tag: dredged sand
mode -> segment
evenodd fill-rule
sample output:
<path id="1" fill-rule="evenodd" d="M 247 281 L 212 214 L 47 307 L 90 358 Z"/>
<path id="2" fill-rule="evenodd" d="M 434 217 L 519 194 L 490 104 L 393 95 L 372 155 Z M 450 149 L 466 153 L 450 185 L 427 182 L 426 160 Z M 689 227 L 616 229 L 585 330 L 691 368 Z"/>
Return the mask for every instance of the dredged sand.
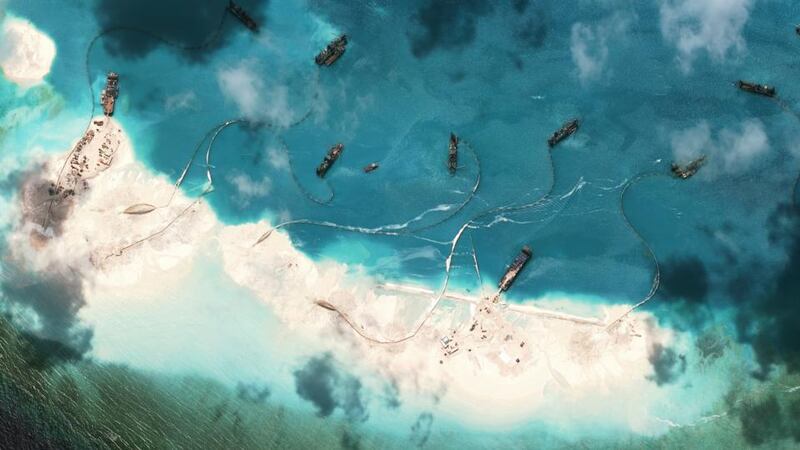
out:
<path id="1" fill-rule="evenodd" d="M 419 322 L 435 296 L 381 288 L 375 280 L 353 267 L 331 261 L 315 262 L 294 248 L 287 234 L 277 231 L 257 246 L 252 246 L 271 225 L 266 221 L 236 226 L 222 225 L 205 202 L 179 192 L 168 205 L 173 183 L 136 162 L 129 138 L 113 119 L 83 150 L 92 155 L 108 137 L 119 142 L 110 165 L 86 172 L 86 189 L 77 195 L 57 234 L 29 220 L 19 224 L 10 238 L 13 257 L 33 270 L 44 271 L 53 265 L 69 266 L 81 275 L 91 302 L 102 302 L 104 294 L 122 289 L 159 289 L 164 278 L 180 279 L 191 266 L 201 243 L 217 242 L 228 276 L 270 306 L 285 326 L 363 372 L 394 381 L 407 404 L 437 401 L 439 409 L 468 422 L 489 426 L 506 426 L 534 417 L 556 420 L 561 419 L 614 422 L 636 431 L 653 430 L 654 420 L 647 413 L 649 403 L 663 401 L 666 394 L 646 378 L 654 373 L 648 358 L 655 344 L 667 347 L 677 338 L 671 331 L 659 328 L 648 313 L 634 312 L 610 331 L 597 325 L 526 313 L 523 307 L 507 307 L 489 302 L 475 303 L 445 298 L 416 336 L 402 344 L 384 345 L 371 343 L 355 333 L 339 315 L 314 303 L 317 299 L 331 303 L 365 333 L 378 339 L 393 339 L 405 335 Z M 567 298 L 549 302 L 564 312 L 597 310 L 597 321 L 604 324 L 628 309 L 628 305 L 614 305 L 600 309 Z M 128 207 L 142 203 L 162 206 L 149 214 L 123 214 Z M 447 357 L 439 340 L 446 334 L 458 343 L 459 351 Z M 65 158 L 62 154 L 47 163 L 47 176 L 53 181 Z M 48 235 L 44 244 L 30 236 Z M 620 405 L 610 412 L 605 405 Z"/>

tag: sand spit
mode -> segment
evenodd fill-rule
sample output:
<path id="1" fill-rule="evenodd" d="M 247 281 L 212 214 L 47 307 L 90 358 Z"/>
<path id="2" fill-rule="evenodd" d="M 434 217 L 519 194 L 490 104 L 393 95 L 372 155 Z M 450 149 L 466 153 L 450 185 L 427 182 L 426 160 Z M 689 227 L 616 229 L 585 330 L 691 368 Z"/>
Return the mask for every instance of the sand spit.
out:
<path id="1" fill-rule="evenodd" d="M 614 422 L 634 430 L 649 430 L 658 425 L 646 414 L 649 402 L 658 402 L 665 394 L 646 378 L 654 372 L 648 358 L 654 345 L 669 346 L 675 338 L 671 331 L 659 328 L 648 313 L 634 312 L 610 331 L 599 325 L 607 319 L 563 320 L 571 316 L 567 310 L 559 317 L 549 317 L 540 309 L 445 297 L 415 338 L 398 345 L 373 345 L 356 334 L 338 315 L 314 302 L 325 301 L 344 313 L 367 334 L 387 339 L 405 335 L 430 306 L 433 297 L 425 292 L 407 292 L 382 286 L 358 268 L 335 262 L 315 262 L 294 248 L 287 234 L 278 230 L 256 247 L 252 245 L 271 225 L 265 221 L 237 226 L 222 226 L 206 203 L 178 192 L 169 205 L 146 214 L 129 214 L 136 204 L 162 205 L 171 195 L 173 182 L 151 173 L 135 159 L 128 137 L 115 121 L 97 117 L 92 135 L 77 155 L 70 156 L 64 188 L 75 189 L 70 210 L 64 214 L 57 233 L 27 219 L 10 236 L 12 255 L 29 269 L 43 271 L 54 265 L 70 267 L 82 275 L 85 291 L 93 293 L 89 303 L 103 300 L 103 293 L 121 289 L 156 289 L 162 286 L 152 280 L 181 279 L 190 267 L 201 243 L 217 242 L 228 277 L 255 293 L 287 327 L 315 344 L 313 351 L 330 351 L 361 374 L 395 382 L 405 404 L 433 405 L 466 421 L 486 426 L 506 425 L 537 418 Z M 59 156 L 48 163 L 47 176 L 54 181 L 65 156 Z M 637 398 L 627 407 L 609 411 L 598 406 L 618 403 L 622 396 Z M 606 317 L 615 318 L 630 307 L 626 304 L 606 308 Z M 30 196 L 22 196 L 23 208 L 35 209 Z M 30 240 L 32 231 L 46 238 Z M 574 301 L 577 309 L 586 306 Z M 150 239 L 130 245 L 150 235 Z"/>

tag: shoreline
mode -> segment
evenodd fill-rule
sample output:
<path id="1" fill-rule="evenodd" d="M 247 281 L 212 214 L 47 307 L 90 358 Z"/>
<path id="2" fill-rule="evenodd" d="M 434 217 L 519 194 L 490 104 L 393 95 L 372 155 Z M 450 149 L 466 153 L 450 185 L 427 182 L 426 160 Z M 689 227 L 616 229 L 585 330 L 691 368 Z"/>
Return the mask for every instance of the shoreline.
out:
<path id="1" fill-rule="evenodd" d="M 332 312 L 314 303 L 320 297 L 343 312 L 368 334 L 387 339 L 404 335 L 431 308 L 432 289 L 412 288 L 412 292 L 381 292 L 380 284 L 359 267 L 331 261 L 315 261 L 294 248 L 287 234 L 278 230 L 256 247 L 251 246 L 270 225 L 266 220 L 242 225 L 223 225 L 206 203 L 177 191 L 171 204 L 144 214 L 124 214 L 135 204 L 160 205 L 175 185 L 163 175 L 155 175 L 137 160 L 129 139 L 116 121 L 110 120 L 121 138 L 111 165 L 89 178 L 82 178 L 88 188 L 77 197 L 60 230 L 37 249 L 26 236 L 38 228 L 27 223 L 16 228 L 9 240 L 15 258 L 42 272 L 55 265 L 71 267 L 83 276 L 84 290 L 92 294 L 85 308 L 114 291 L 146 287 L 165 276 L 181 279 L 191 270 L 202 242 L 212 242 L 219 250 L 227 277 L 265 303 L 282 324 L 306 341 L 315 343 L 314 353 L 331 352 L 343 363 L 379 384 L 392 379 L 405 403 L 433 406 L 462 421 L 485 427 L 510 426 L 566 408 L 579 408 L 584 401 L 601 398 L 613 399 L 615 394 L 636 384 L 641 389 L 656 389 L 647 378 L 654 372 L 648 358 L 654 345 L 667 347 L 677 340 L 674 332 L 659 327 L 650 313 L 634 312 L 612 331 L 602 329 L 603 320 L 524 304 L 493 305 L 458 293 L 449 293 L 448 300 L 430 312 L 430 317 L 415 338 L 398 345 L 375 345 L 363 339 Z M 175 221 L 163 233 L 117 254 L 119 249 L 158 230 L 171 221 Z M 605 413 L 587 410 L 576 414 L 576 423 L 590 422 Z M 602 305 L 609 318 L 621 314 L 629 305 Z M 643 419 L 622 410 L 614 422 L 633 423 Z M 573 304 L 579 310 L 599 308 L 563 297 L 553 303 Z M 447 335 L 460 349 L 452 354 L 441 340 Z M 54 156 L 48 166 L 57 166 L 64 156 Z M 649 423 L 644 428 L 663 428 L 663 424 Z M 489 408 L 497 412 L 488 417 L 482 412 Z"/>

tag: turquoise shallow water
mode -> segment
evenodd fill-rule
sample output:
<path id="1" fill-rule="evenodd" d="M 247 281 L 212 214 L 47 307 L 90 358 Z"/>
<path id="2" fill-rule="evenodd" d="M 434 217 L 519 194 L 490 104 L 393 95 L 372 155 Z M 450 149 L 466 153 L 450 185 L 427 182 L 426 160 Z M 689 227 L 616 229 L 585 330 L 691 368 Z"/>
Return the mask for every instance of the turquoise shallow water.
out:
<path id="1" fill-rule="evenodd" d="M 637 302 L 649 293 L 658 269 L 660 289 L 648 306 L 662 322 L 701 337 L 714 328 L 750 349 L 740 358 L 759 362 L 751 380 L 768 380 L 778 371 L 789 377 L 800 365 L 796 322 L 799 318 L 797 194 L 800 83 L 796 83 L 798 39 L 791 23 L 800 13 L 790 1 L 740 1 L 741 8 L 693 9 L 684 2 L 481 2 L 243 2 L 263 23 L 264 32 L 256 38 L 228 16 L 214 38 L 225 2 L 207 2 L 184 11 L 179 0 L 147 8 L 121 4 L 37 1 L 10 1 L 7 12 L 29 19 L 56 42 L 58 52 L 45 87 L 22 92 L 6 81 L 0 81 L 2 114 L 24 105 L 48 105 L 35 122 L 19 125 L 5 115 L 0 143 L 4 155 L 25 161 L 36 148 L 61 152 L 81 131 L 108 69 L 121 73 L 122 92 L 116 117 L 133 139 L 138 157 L 153 170 L 176 178 L 196 145 L 207 145 L 206 133 L 225 120 L 245 117 L 247 123 L 226 127 L 214 142 L 211 155 L 216 190 L 207 199 L 222 221 L 233 224 L 268 218 L 274 223 L 297 218 L 363 229 L 400 230 L 414 235 L 389 236 L 310 224 L 286 227 L 295 245 L 314 258 L 360 263 L 379 277 L 439 285 L 448 242 L 463 223 L 496 206 L 536 204 L 535 208 L 483 217 L 454 255 L 454 282 L 467 290 L 477 289 L 469 243 L 473 242 L 486 284 L 494 283 L 521 245 L 531 245 L 536 255 L 508 296 L 513 301 L 559 292 L 599 302 Z M 790 446 L 797 400 L 761 394 L 729 420 L 743 430 L 741 441 L 751 446 L 772 438 Z M 148 361 L 152 346 L 109 345 L 110 359 L 163 373 L 162 359 L 182 353 L 172 348 Z M 204 364 L 206 352 L 187 357 L 187 367 L 235 386 L 237 378 L 250 380 L 259 364 L 241 364 L 235 375 L 219 376 L 217 363 Z M 708 164 L 688 182 L 669 178 L 669 163 L 692 152 L 708 153 Z M 341 31 L 351 38 L 346 55 L 331 68 L 317 68 L 311 57 Z M 730 84 L 740 78 L 777 85 L 779 101 L 741 93 Z M 545 139 L 568 118 L 580 117 L 580 131 L 550 152 Z M 323 182 L 312 171 L 334 142 L 345 143 L 345 152 Z M 452 130 L 463 139 L 459 171 L 452 177 L 445 166 L 448 135 Z M 673 38 L 682 24 L 702 41 L 695 51 L 683 54 Z M 680 445 L 680 439 L 720 439 L 718 428 L 663 438 L 662 445 Z M 186 193 L 197 195 L 206 179 L 199 159 L 183 186 Z M 288 382 L 276 382 L 274 398 L 300 406 Z M 1 184 L 5 198 L 13 194 L 18 175 L 10 171 Z M 762 428 L 750 417 L 771 415 L 782 425 Z M 365 176 L 360 168 L 375 160 L 380 170 Z M 239 346 L 244 333 L 214 343 Z M 551 433 L 532 423 L 529 437 Z M 296 361 L 277 362 L 286 377 Z M 479 177 L 481 182 L 473 198 L 462 207 Z M 691 383 L 691 379 L 667 378 L 664 383 Z M 448 431 L 430 441 L 444 445 Z M 773 430 L 751 437 L 747 429 Z M 202 309 L 213 317 L 213 303 Z M 228 295 L 245 296 L 231 287 Z"/>
<path id="2" fill-rule="evenodd" d="M 735 177 L 713 177 L 680 185 L 665 179 L 635 187 L 630 195 L 652 195 L 646 206 L 628 205 L 630 216 L 663 258 L 682 252 L 684 239 L 667 235 L 659 239 L 652 233 L 677 232 L 670 219 L 698 228 L 709 221 L 742 223 L 743 210 L 758 228 L 778 201 L 787 201 L 794 174 L 789 146 L 796 120 L 768 101 L 741 95 L 728 83 L 741 76 L 780 84 L 782 97 L 791 107 L 793 86 L 785 81 L 794 41 L 771 39 L 773 6 L 757 12 L 744 30 L 749 52 L 722 65 L 701 55 L 686 75 L 675 60 L 675 52 L 660 35 L 657 7 L 567 11 L 563 5 L 531 5 L 521 14 L 510 7 L 465 8 L 463 23 L 442 23 L 464 33 L 463 38 L 423 44 L 427 32 L 413 7 L 317 5 L 311 8 L 275 4 L 266 9 L 268 35 L 257 40 L 230 19 L 224 22 L 221 48 L 183 53 L 138 30 L 113 31 L 98 40 L 87 55 L 95 93 L 100 89 L 105 71 L 111 68 L 126 74 L 119 117 L 134 137 L 138 153 L 156 170 L 177 176 L 196 143 L 216 124 L 242 115 L 285 124 L 312 112 L 300 126 L 275 131 L 246 125 L 227 128 L 214 143 L 212 161 L 218 175 L 210 202 L 226 222 L 237 223 L 261 217 L 307 219 L 368 228 L 407 223 L 410 230 L 439 222 L 465 200 L 480 169 L 463 148 L 460 174 L 451 178 L 443 165 L 448 132 L 456 131 L 479 156 L 482 181 L 476 197 L 457 216 L 423 234 L 446 241 L 463 222 L 489 207 L 537 200 L 554 184 L 553 196 L 563 195 L 583 180 L 582 188 L 567 200 L 513 215 L 509 219 L 535 224 L 506 224 L 477 232 L 476 248 L 489 279 L 497 278 L 520 244 L 528 243 L 537 250 L 530 279 L 520 280 L 514 292 L 526 296 L 558 291 L 636 299 L 649 291 L 653 262 L 642 255 L 641 244 L 621 220 L 619 196 L 622 185 L 641 172 L 666 172 L 672 157 L 669 135 L 707 120 L 713 133 L 755 117 L 771 137 L 769 154 Z M 630 39 L 606 37 L 605 69 L 598 79 L 582 82 L 569 55 L 572 24 L 589 23 L 595 13 L 605 17 L 594 26 L 600 31 L 606 22 L 623 21 Z M 431 245 L 406 239 L 348 235 L 341 230 L 302 225 L 287 229 L 306 252 L 322 256 L 336 240 L 353 240 L 405 250 Z M 72 104 L 89 102 L 80 62 L 86 50 L 71 39 L 60 50 L 50 78 Z M 348 31 L 352 42 L 345 59 L 329 70 L 318 70 L 309 57 L 337 31 Z M 407 260 L 386 277 L 436 279 L 442 257 Z M 544 139 L 565 120 L 576 115 L 584 121 L 580 133 L 552 153 L 552 168 Z M 235 80 L 256 106 L 245 112 L 219 90 L 225 74 L 255 74 L 255 80 Z M 312 171 L 332 142 L 346 143 L 345 155 L 322 183 Z M 209 35 L 177 25 L 170 28 L 188 46 L 203 42 Z M 101 28 L 88 28 L 85 9 L 71 11 L 87 32 L 75 33 L 86 41 Z M 762 212 L 749 210 L 748 202 L 778 191 L 787 193 L 760 204 Z M 186 185 L 191 189 L 205 181 L 203 167 L 196 167 Z M 666 202 L 674 202 L 671 217 L 655 217 L 650 212 Z M 380 161 L 382 169 L 367 177 L 359 169 L 371 161 Z M 122 24 L 147 30 L 146 14 Z M 256 193 L 237 192 L 236 180 L 248 180 Z M 758 62 L 764 58 L 780 66 L 767 75 Z M 137 42 L 145 51 L 120 52 L 127 42 Z M 383 255 L 378 251 L 364 262 L 372 267 Z M 336 194 L 324 208 L 307 198 L 327 199 Z M 50 33 L 51 19 L 36 22 Z M 706 199 L 691 191 L 700 183 Z M 36 5 L 29 5 L 30 16 L 37 20 Z M 209 32 L 218 23 L 208 18 Z"/>

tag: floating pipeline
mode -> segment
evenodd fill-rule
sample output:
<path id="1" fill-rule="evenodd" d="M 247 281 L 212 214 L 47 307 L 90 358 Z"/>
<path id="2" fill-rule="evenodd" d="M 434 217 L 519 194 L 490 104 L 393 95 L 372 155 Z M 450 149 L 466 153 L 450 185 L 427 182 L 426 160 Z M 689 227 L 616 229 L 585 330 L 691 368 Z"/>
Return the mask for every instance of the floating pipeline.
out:
<path id="1" fill-rule="evenodd" d="M 232 119 L 224 122 L 214 128 L 205 153 L 205 163 L 207 183 L 200 195 L 161 228 L 150 234 L 116 250 L 105 257 L 107 259 L 113 256 L 121 256 L 126 251 L 163 234 L 176 222 L 198 204 L 207 195 L 213 192 L 213 175 L 211 169 L 211 153 L 215 142 L 220 133 L 225 129 L 234 124 L 247 123 L 242 119 Z M 192 164 L 202 144 L 205 140 L 205 137 L 195 150 L 193 154 L 175 185 L 171 195 L 166 206 L 170 204 L 177 190 L 185 178 L 189 168 Z M 144 204 L 130 206 L 127 211 Z M 150 213 L 154 208 L 141 214 Z"/>
<path id="2" fill-rule="evenodd" d="M 367 227 L 339 224 L 323 221 L 315 221 L 304 219 L 293 220 L 276 225 L 266 232 L 254 245 L 258 244 L 268 237 L 273 230 L 296 224 L 314 225 L 366 234 L 415 237 L 413 234 L 436 226 L 450 219 L 461 211 L 471 202 L 478 190 L 481 182 L 481 168 L 480 161 L 472 146 L 464 142 L 473 157 L 476 165 L 476 178 L 472 188 L 466 198 L 453 209 L 453 204 L 438 205 L 424 211 L 413 218 L 401 223 L 391 224 L 374 227 Z M 312 201 L 319 204 L 327 204 L 331 202 L 334 196 L 333 189 L 325 179 L 322 180 L 331 193 L 326 199 L 322 200 L 311 195 L 301 184 L 295 174 L 291 157 L 291 153 L 287 151 L 289 157 L 290 173 L 298 189 L 308 198 Z M 449 213 L 432 223 L 415 228 L 411 228 L 412 224 L 421 220 L 431 212 L 450 211 Z M 431 242 L 439 242 L 425 238 Z M 288 148 L 283 141 L 284 148 Z"/>
<path id="3" fill-rule="evenodd" d="M 115 31 L 130 31 L 139 32 L 154 38 L 168 45 L 185 50 L 196 50 L 205 48 L 209 46 L 218 39 L 227 14 L 224 11 L 221 17 L 220 24 L 213 32 L 210 37 L 198 45 L 192 46 L 186 46 L 175 43 L 142 29 L 127 27 L 116 27 L 105 30 L 93 38 L 87 50 L 86 57 L 86 66 L 87 78 L 90 92 L 93 97 L 89 58 L 90 52 L 93 46 L 99 39 L 108 34 Z M 450 261 L 454 250 L 463 232 L 467 227 L 474 228 L 469 221 L 467 224 L 463 225 L 452 241 L 451 249 L 451 253 L 448 257 L 445 264 L 446 271 L 445 290 L 449 279 Z M 541 199 L 528 205 L 507 207 L 509 211 L 519 211 L 540 204 L 542 200 L 548 196 L 550 192 Z M 480 173 L 476 185 L 468 199 L 453 214 L 436 223 L 437 224 L 449 219 L 456 213 L 462 209 L 473 197 L 479 183 Z M 155 235 L 162 233 L 184 213 L 190 209 L 194 204 L 190 204 L 185 210 L 166 225 L 163 229 L 156 232 Z M 202 196 L 196 200 L 199 201 L 205 195 L 211 191 L 210 186 L 200 195 Z M 207 178 L 211 181 L 210 165 L 207 164 Z M 94 117 L 95 103 L 91 102 L 92 106 L 90 119 Z M 427 315 L 413 334 L 415 335 L 427 319 Z M 211 145 L 209 145 L 206 154 L 207 163 L 209 158 Z M 433 309 L 441 296 L 440 295 L 432 307 Z M 60 178 L 64 168 L 58 173 Z M 52 201 L 48 211 L 48 216 L 52 205 Z M 421 229 L 429 228 L 431 226 L 426 226 Z M 175 184 L 180 187 L 180 182 Z M 553 169 L 551 160 L 551 169 Z"/>
<path id="4" fill-rule="evenodd" d="M 181 186 L 201 149 L 204 142 L 210 137 L 210 141 L 206 147 L 205 157 L 206 185 L 198 198 L 171 220 L 161 229 L 118 250 L 106 257 L 115 256 L 121 256 L 125 251 L 160 235 L 166 231 L 204 197 L 213 191 L 213 175 L 211 161 L 211 156 L 214 145 L 220 133 L 230 126 L 237 124 L 268 128 L 273 128 L 274 125 L 267 123 L 254 123 L 245 119 L 240 118 L 227 120 L 209 130 L 193 151 L 172 189 L 170 196 L 165 204 L 157 206 L 146 203 L 138 203 L 127 208 L 123 214 L 136 215 L 148 214 L 157 209 L 168 207 L 171 203 L 177 191 Z M 289 128 L 300 124 L 310 116 L 311 109 L 300 118 L 290 124 Z"/>
<path id="5" fill-rule="evenodd" d="M 410 231 L 402 232 L 388 230 L 389 226 L 370 228 L 342 225 L 330 222 L 323 222 L 301 219 L 282 223 L 270 229 L 253 244 L 253 248 L 268 238 L 274 230 L 293 224 L 303 224 L 326 227 L 367 234 L 379 234 L 397 236 L 409 236 L 422 239 L 433 243 L 450 245 L 451 249 L 445 261 L 445 279 L 443 287 L 439 294 L 433 299 L 431 305 L 417 325 L 407 335 L 394 339 L 381 339 L 370 336 L 357 326 L 353 322 L 345 313 L 337 309 L 335 311 L 357 334 L 374 343 L 385 344 L 397 344 L 413 338 L 424 325 L 439 303 L 447 288 L 451 267 L 451 261 L 464 230 L 473 229 L 490 228 L 498 223 L 509 221 L 504 215 L 521 212 L 545 204 L 551 198 L 555 183 L 555 166 L 551 157 L 549 157 L 552 177 L 551 185 L 547 192 L 535 201 L 520 205 L 508 205 L 492 208 L 477 215 L 462 225 L 451 241 L 447 242 L 440 242 L 413 235 Z M 624 209 L 624 197 L 630 187 L 642 179 L 651 176 L 666 175 L 660 172 L 640 174 L 625 184 L 620 195 L 620 211 L 627 226 L 640 241 L 645 248 L 654 266 L 654 274 L 650 289 L 644 298 L 605 328 L 607 332 L 618 324 L 631 312 L 648 302 L 656 293 L 660 285 L 660 263 L 650 245 L 631 223 Z M 570 191 L 559 198 L 563 200 L 568 200 L 586 184 L 581 178 Z M 495 219 L 487 224 L 480 224 L 475 221 L 495 214 Z M 477 269 L 477 258 L 475 257 L 475 264 Z"/>
<path id="6" fill-rule="evenodd" d="M 101 31 L 94 36 L 89 43 L 85 52 L 84 63 L 91 107 L 88 122 L 83 134 L 90 129 L 93 119 L 95 115 L 96 105 L 92 81 L 92 74 L 90 65 L 90 55 L 93 48 L 98 41 L 109 34 L 116 32 L 123 31 L 140 33 L 159 41 L 164 44 L 185 51 L 203 50 L 207 48 L 219 39 L 227 16 L 227 8 L 224 8 L 220 15 L 220 20 L 217 26 L 212 30 L 207 38 L 201 42 L 195 45 L 185 45 L 172 41 L 142 28 L 125 26 L 117 26 L 108 28 Z M 52 208 L 55 200 L 51 198 L 42 226 L 45 230 L 49 225 L 50 217 L 52 213 Z M 60 183 L 66 166 L 72 155 L 72 150 L 67 156 L 63 165 L 59 170 L 56 182 L 56 186 Z"/>
<path id="7" fill-rule="evenodd" d="M 425 230 L 438 225 L 448 220 L 464 209 L 472 200 L 476 194 L 481 182 L 481 167 L 480 160 L 473 147 L 464 141 L 462 143 L 466 146 L 476 165 L 476 178 L 471 190 L 464 200 L 453 209 L 451 205 L 440 205 L 429 209 L 409 220 L 400 224 L 392 224 L 374 228 L 374 230 L 396 231 L 406 229 L 413 223 L 419 221 L 426 215 L 431 212 L 444 211 L 450 211 L 450 213 L 432 223 L 413 229 L 408 229 L 408 233 L 413 233 Z M 326 197 L 322 198 L 316 197 L 307 190 L 300 181 L 296 174 L 295 165 L 290 151 L 286 142 L 281 139 L 281 144 L 287 153 L 289 164 L 289 171 L 293 181 L 297 188 L 306 198 L 314 203 L 321 205 L 328 205 L 335 199 L 335 192 L 332 186 L 326 178 L 321 178 L 321 182 L 325 185 L 329 193 Z"/>
<path id="8" fill-rule="evenodd" d="M 183 169 L 173 188 L 170 196 L 166 203 L 160 206 L 155 206 L 148 203 L 141 203 L 133 205 L 127 208 L 123 213 L 136 215 L 147 214 L 157 209 L 169 206 L 177 191 L 183 183 L 201 148 L 206 139 L 211 135 L 211 140 L 206 148 L 205 159 L 206 175 L 208 183 L 200 198 L 213 191 L 213 178 L 211 170 L 210 158 L 213 145 L 221 131 L 231 125 L 241 123 L 269 128 L 275 127 L 270 123 L 263 123 L 255 124 L 244 119 L 232 119 L 212 128 L 198 144 Z M 344 230 L 372 234 L 401 235 L 394 230 L 402 230 L 412 223 L 421 219 L 430 212 L 450 210 L 449 205 L 440 205 L 424 212 L 403 224 L 395 224 L 371 229 L 367 228 L 342 225 L 326 222 L 316 222 L 302 220 L 292 221 L 281 224 L 274 228 L 303 223 L 336 228 Z M 469 146 L 470 151 L 474 158 L 478 169 L 475 183 L 467 199 L 448 215 L 436 222 L 419 229 L 425 229 L 442 223 L 459 212 L 472 200 L 480 184 L 480 162 L 474 150 Z M 281 138 L 281 143 L 287 151 L 289 158 L 291 176 L 299 190 L 308 198 L 318 204 L 326 204 L 333 200 L 334 194 L 332 187 L 325 181 L 331 193 L 327 199 L 323 200 L 318 199 L 305 190 L 295 174 L 290 154 L 285 142 Z M 188 208 L 168 223 L 166 227 L 135 243 L 124 248 L 125 250 L 161 234 L 189 209 Z M 309 109 L 305 114 L 287 127 L 290 128 L 300 124 L 310 117 L 313 110 Z M 413 236 L 434 243 L 442 243 L 430 239 Z M 270 230 L 258 243 L 266 239 L 272 230 Z"/>
<path id="9" fill-rule="evenodd" d="M 449 245 L 451 241 L 441 241 L 417 235 L 416 233 L 405 229 L 411 221 L 401 224 L 385 225 L 371 228 L 362 226 L 341 224 L 328 221 L 319 221 L 308 219 L 294 219 L 274 225 L 257 239 L 252 247 L 256 246 L 271 236 L 272 232 L 292 225 L 308 225 L 370 235 L 399 236 L 412 238 L 439 245 Z M 519 224 L 525 224 L 533 222 L 515 222 L 508 220 L 495 220 L 487 224 L 481 224 L 475 223 L 476 218 L 487 214 L 480 214 L 469 221 L 468 224 L 471 229 L 481 229 L 490 228 L 499 223 L 506 221 Z M 557 198 L 559 200 L 568 200 L 587 183 L 581 179 L 570 191 Z M 550 204 L 543 201 L 538 201 L 524 206 L 528 208 Z M 413 221 L 432 211 L 443 210 L 439 206 L 425 211 L 417 216 Z"/>
<path id="10" fill-rule="evenodd" d="M 437 296 L 433 298 L 428 308 L 415 326 L 406 334 L 398 338 L 388 339 L 374 337 L 367 334 L 362 327 L 357 326 L 347 314 L 327 302 L 322 307 L 334 311 L 361 337 L 373 343 L 380 344 L 398 344 L 414 338 L 429 319 L 440 303 L 442 298 L 446 293 L 450 278 L 450 274 L 452 267 L 452 258 L 456 253 L 456 249 L 465 230 L 479 228 L 471 220 L 463 224 L 450 241 L 438 242 L 418 236 L 395 232 L 389 232 L 379 229 L 365 229 L 356 227 L 344 226 L 328 222 L 318 222 L 302 219 L 289 222 L 297 224 L 301 223 L 328 227 L 369 234 L 400 235 L 414 237 L 432 242 L 450 246 L 450 250 L 444 264 L 445 278 L 443 285 Z M 275 230 L 291 223 L 287 222 L 272 228 L 259 238 L 253 247 L 267 239 Z M 576 186 L 568 193 L 561 198 L 569 198 L 581 188 Z M 480 278 L 480 272 L 478 267 L 473 244 L 473 258 L 476 270 Z M 530 205 L 541 203 L 536 201 Z"/>
<path id="11" fill-rule="evenodd" d="M 499 222 L 496 220 L 487 225 L 474 225 L 475 217 L 461 226 L 449 244 L 451 248 L 445 263 L 445 279 L 442 289 L 432 303 L 416 327 L 406 335 L 400 338 L 392 340 L 381 340 L 366 335 L 364 331 L 360 329 L 342 312 L 337 309 L 337 314 L 344 319 L 353 330 L 358 334 L 374 343 L 387 344 L 393 344 L 400 343 L 415 337 L 419 331 L 439 304 L 447 289 L 450 275 L 452 257 L 465 230 L 470 229 L 488 228 Z M 653 261 L 655 267 L 653 280 L 650 290 L 643 299 L 614 321 L 604 328 L 608 331 L 621 322 L 623 318 L 639 307 L 643 305 L 653 297 L 657 291 L 660 284 L 660 264 L 651 247 L 629 220 L 623 208 L 624 196 L 630 186 L 645 177 L 658 175 L 665 176 L 661 171 L 639 175 L 626 184 L 621 193 L 620 200 L 620 210 L 627 225 L 642 243 Z M 569 199 L 584 186 L 585 182 L 581 181 L 569 192 L 560 198 Z M 550 194 L 549 192 L 536 201 L 516 208 L 515 211 L 541 204 Z M 480 214 L 476 217 L 494 214 L 499 208 L 495 208 L 490 211 Z M 474 255 L 475 268 L 478 273 L 477 259 Z M 259 241 L 263 241 L 269 235 L 264 235 Z"/>
<path id="12" fill-rule="evenodd" d="M 428 321 L 433 313 L 438 307 L 446 293 L 449 284 L 452 265 L 452 258 L 456 252 L 456 249 L 465 230 L 477 228 L 472 225 L 472 221 L 468 221 L 461 226 L 450 241 L 445 243 L 450 246 L 450 250 L 444 264 L 445 278 L 441 288 L 433 299 L 428 307 L 416 324 L 406 334 L 396 338 L 381 338 L 372 336 L 366 333 L 362 327 L 357 325 L 347 314 L 328 302 L 323 300 L 317 300 L 316 303 L 323 308 L 333 311 L 348 324 L 349 327 L 360 336 L 368 341 L 376 344 L 387 345 L 399 344 L 414 338 Z M 473 259 L 477 275 L 480 280 L 480 272 L 473 244 L 472 249 Z M 269 237 L 274 228 L 259 239 L 254 246 Z M 471 232 L 470 239 L 472 240 Z"/>
<path id="13" fill-rule="evenodd" d="M 321 177 L 320 178 L 321 183 L 327 188 L 328 194 L 325 198 L 320 198 L 314 195 L 303 186 L 298 177 L 295 168 L 294 160 L 291 152 L 288 146 L 282 137 L 278 137 L 280 144 L 286 152 L 289 168 L 289 172 L 293 182 L 298 190 L 309 200 L 314 203 L 324 206 L 329 204 L 335 199 L 335 193 L 328 179 Z"/>
<path id="14" fill-rule="evenodd" d="M 107 255 L 104 259 L 108 259 L 117 256 L 122 256 L 126 251 L 163 234 L 176 222 L 197 205 L 202 200 L 204 196 L 213 191 L 210 187 L 207 187 L 199 196 L 182 210 L 162 227 L 154 232 L 129 244 L 119 248 Z"/>
<path id="15" fill-rule="evenodd" d="M 381 338 L 368 335 L 361 327 L 356 325 L 350 317 L 335 306 L 324 300 L 317 300 L 316 303 L 323 308 L 333 311 L 346 322 L 351 329 L 363 338 L 370 342 L 375 344 L 388 345 L 399 344 L 414 338 L 427 322 L 440 303 L 445 294 L 450 281 L 451 261 L 457 245 L 463 233 L 468 227 L 468 223 L 462 226 L 450 242 L 451 249 L 445 261 L 445 279 L 441 288 L 426 310 L 416 324 L 412 327 L 410 331 L 404 335 L 396 338 Z"/>
<path id="16" fill-rule="evenodd" d="M 635 304 L 624 313 L 606 326 L 606 331 L 610 331 L 632 312 L 645 304 L 654 297 L 658 290 L 660 285 L 660 275 L 661 277 L 660 263 L 655 253 L 650 245 L 632 223 L 626 213 L 624 207 L 624 199 L 626 194 L 630 187 L 636 184 L 643 179 L 655 177 L 664 177 L 668 176 L 660 171 L 643 173 L 636 176 L 626 183 L 621 192 L 620 197 L 620 209 L 624 221 L 626 225 L 637 237 L 646 250 L 654 266 L 654 276 L 652 280 L 651 287 L 649 291 L 644 298 Z"/>

